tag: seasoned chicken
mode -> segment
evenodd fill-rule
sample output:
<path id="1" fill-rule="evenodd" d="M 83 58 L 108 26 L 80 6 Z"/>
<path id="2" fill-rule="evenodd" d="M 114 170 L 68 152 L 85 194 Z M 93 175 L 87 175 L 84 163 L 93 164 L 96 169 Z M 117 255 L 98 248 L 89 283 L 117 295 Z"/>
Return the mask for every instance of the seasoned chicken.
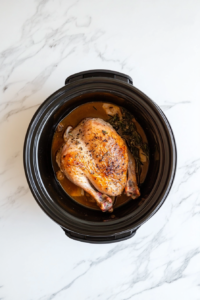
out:
<path id="1" fill-rule="evenodd" d="M 64 134 L 64 144 L 58 152 L 56 158 L 57 163 L 66 177 L 76 185 L 82 188 L 94 198 L 102 211 L 113 212 L 113 200 L 108 196 L 116 196 L 122 194 L 124 188 L 128 195 L 132 195 L 134 199 L 139 192 L 136 180 L 134 166 L 134 162 L 132 162 L 128 170 L 129 155 L 125 141 L 120 137 L 110 124 L 98 118 L 86 118 L 76 128 L 68 127 Z M 128 172 L 128 182 L 127 179 L 127 170 Z"/>

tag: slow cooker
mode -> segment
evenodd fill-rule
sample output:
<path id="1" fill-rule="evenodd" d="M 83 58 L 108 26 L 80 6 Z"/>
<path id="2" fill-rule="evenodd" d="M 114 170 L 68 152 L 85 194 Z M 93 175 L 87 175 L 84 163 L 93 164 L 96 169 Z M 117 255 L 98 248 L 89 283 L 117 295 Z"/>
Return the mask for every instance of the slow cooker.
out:
<path id="1" fill-rule="evenodd" d="M 44 212 L 62 228 L 67 236 L 73 239 L 80 241 L 100 244 L 121 241 L 134 236 L 139 227 L 143 224 L 155 214 L 164 202 L 171 188 L 175 176 L 177 157 L 176 145 L 173 133 L 168 120 L 160 108 L 147 96 L 142 92 L 133 86 L 133 82 L 130 76 L 118 72 L 107 70 L 91 70 L 78 73 L 68 77 L 65 81 L 65 86 L 57 91 L 45 100 L 35 113 L 31 121 L 26 134 L 24 146 L 24 167 L 27 180 L 33 196 Z M 150 154 L 148 175 L 141 187 L 141 195 L 138 199 L 130 201 L 121 207 L 114 209 L 115 218 L 113 219 L 110 213 L 104 213 L 100 211 L 87 208 L 80 205 L 67 195 L 60 185 L 53 170 L 51 158 L 51 147 L 53 136 L 57 126 L 62 119 L 74 109 L 80 105 L 92 101 L 98 101 L 112 103 L 128 109 L 135 117 L 145 131 L 148 141 Z"/>

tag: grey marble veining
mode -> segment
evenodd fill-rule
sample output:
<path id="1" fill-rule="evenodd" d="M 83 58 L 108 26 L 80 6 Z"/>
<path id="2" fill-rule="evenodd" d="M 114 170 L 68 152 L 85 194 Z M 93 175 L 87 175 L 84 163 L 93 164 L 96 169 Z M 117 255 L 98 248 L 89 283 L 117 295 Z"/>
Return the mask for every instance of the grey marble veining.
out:
<path id="1" fill-rule="evenodd" d="M 135 0 L 99 1 L 30 0 L 8 1 L 2 0 L 0 6 L 0 134 L 1 138 L 0 155 L 0 299 L 9 300 L 58 300 L 62 299 L 103 300 L 143 300 L 167 299 L 200 300 L 200 137 L 199 133 L 200 123 L 200 84 L 200 1 L 170 1 Z M 111 69 L 128 74 L 133 78 L 134 85 L 140 89 L 156 102 L 165 113 L 173 129 L 177 143 L 178 155 L 177 173 L 173 187 L 165 203 L 152 219 L 143 225 L 132 239 L 115 244 L 101 245 L 82 244 L 67 238 L 61 229 L 43 213 L 33 198 L 27 184 L 23 169 L 23 142 L 28 125 L 34 113 L 42 102 L 52 93 L 63 86 L 67 76 L 80 71 L 98 68 Z"/>

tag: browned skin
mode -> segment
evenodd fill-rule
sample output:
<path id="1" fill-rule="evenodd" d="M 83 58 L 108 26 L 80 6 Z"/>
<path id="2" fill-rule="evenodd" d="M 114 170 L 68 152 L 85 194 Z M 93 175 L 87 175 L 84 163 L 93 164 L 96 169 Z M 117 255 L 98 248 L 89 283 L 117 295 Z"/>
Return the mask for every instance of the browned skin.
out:
<path id="1" fill-rule="evenodd" d="M 111 125 L 101 119 L 95 118 L 89 118 L 84 120 L 74 129 L 66 134 L 65 135 L 65 142 L 58 153 L 56 158 L 57 162 L 65 176 L 75 184 L 83 189 L 94 197 L 98 205 L 102 211 L 113 211 L 113 204 L 111 198 L 108 196 L 116 196 L 122 194 L 127 182 L 128 156 L 127 146 L 122 138 L 116 132 Z M 97 189 L 95 190 L 90 183 Z"/>
<path id="2" fill-rule="evenodd" d="M 128 149 L 128 156 L 129 160 L 128 167 L 128 176 L 127 183 L 125 189 L 125 194 L 126 192 L 127 196 L 131 196 L 132 199 L 135 199 L 139 197 L 140 196 L 140 192 L 137 183 L 137 181 L 135 169 L 135 160 L 133 156 L 132 155 Z"/>

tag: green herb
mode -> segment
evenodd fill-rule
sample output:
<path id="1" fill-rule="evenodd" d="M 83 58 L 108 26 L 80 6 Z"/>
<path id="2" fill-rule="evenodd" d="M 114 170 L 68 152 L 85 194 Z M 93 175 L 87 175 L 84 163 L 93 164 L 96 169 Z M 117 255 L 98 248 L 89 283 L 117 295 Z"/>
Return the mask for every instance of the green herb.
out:
<path id="1" fill-rule="evenodd" d="M 94 109 L 97 110 L 96 107 L 93 106 Z"/>
<path id="2" fill-rule="evenodd" d="M 140 159 L 139 150 L 140 148 L 145 156 L 146 155 L 147 159 L 149 159 L 149 151 L 148 144 L 144 142 L 143 142 L 142 138 L 138 132 L 135 124 L 133 121 L 133 117 L 127 110 L 123 109 L 122 110 L 122 119 L 121 121 L 117 113 L 115 116 L 109 116 L 111 117 L 109 121 L 108 121 L 113 127 L 122 137 L 126 142 L 131 152 L 135 159 L 136 167 L 136 171 L 138 183 L 139 183 L 139 180 L 142 169 L 141 167 L 143 164 Z"/>
<path id="3" fill-rule="evenodd" d="M 69 132 L 68 134 L 73 137 L 73 135 Z"/>
<path id="4" fill-rule="evenodd" d="M 108 133 L 107 131 L 103 130 L 102 131 L 102 132 L 104 135 Z"/>

